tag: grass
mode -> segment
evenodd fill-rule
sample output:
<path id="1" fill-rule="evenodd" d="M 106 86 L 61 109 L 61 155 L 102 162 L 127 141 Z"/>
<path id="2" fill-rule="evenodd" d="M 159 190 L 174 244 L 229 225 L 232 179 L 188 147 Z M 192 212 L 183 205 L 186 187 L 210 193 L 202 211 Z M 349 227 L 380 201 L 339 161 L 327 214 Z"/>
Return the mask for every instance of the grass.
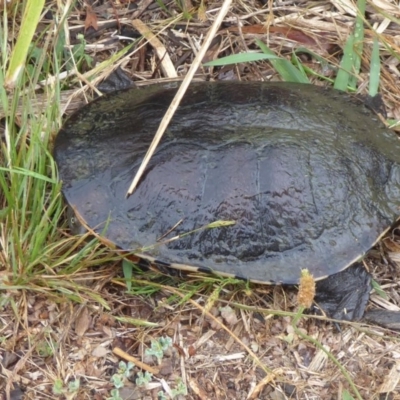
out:
<path id="1" fill-rule="evenodd" d="M 238 353 L 245 350 L 251 361 L 243 360 L 243 368 L 254 373 L 256 364 L 266 376 L 288 380 L 286 371 L 294 368 L 287 354 L 299 352 L 294 346 L 303 339 L 301 350 L 312 346 L 322 349 L 327 338 L 315 333 L 304 333 L 305 328 L 312 330 L 317 322 L 301 318 L 293 309 L 290 292 L 282 294 L 279 288 L 256 288 L 244 282 L 207 276 L 190 276 L 184 281 L 155 274 L 141 274 L 119 256 L 102 245 L 98 239 L 71 236 L 66 228 L 61 186 L 51 152 L 53 140 L 63 121 L 62 92 L 69 87 L 78 88 L 96 82 L 109 73 L 111 69 L 134 58 L 131 53 L 134 46 L 147 48 L 138 38 L 112 49 L 109 55 L 95 61 L 97 54 L 88 55 L 84 50 L 88 44 L 83 36 L 72 46 L 65 32 L 71 32 L 67 17 L 77 12 L 72 3 L 46 3 L 44 11 L 52 10 L 54 18 L 48 21 L 40 20 L 41 4 L 32 12 L 25 12 L 34 2 L 13 2 L 4 12 L 0 24 L 0 85 L 9 89 L 0 91 L 0 100 L 5 117 L 1 123 L 2 130 L 0 180 L 0 320 L 14 321 L 11 332 L 19 332 L 28 342 L 25 364 L 13 371 L 18 375 L 26 367 L 24 376 L 28 376 L 36 362 L 53 358 L 59 364 L 47 366 L 50 372 L 42 372 L 42 381 L 52 386 L 54 395 L 68 394 L 71 398 L 96 387 L 95 379 L 86 381 L 68 380 L 72 367 L 62 355 L 75 351 L 64 339 L 83 318 L 76 318 L 77 307 L 88 308 L 91 314 L 113 320 L 94 333 L 115 330 L 130 350 L 143 354 L 151 347 L 150 335 L 157 341 L 171 327 L 176 328 L 177 346 L 182 346 L 182 334 L 194 320 L 200 326 L 206 321 L 209 331 L 225 332 L 228 339 L 215 340 L 214 349 L 225 349 L 229 340 L 233 338 L 232 348 Z M 260 40 L 251 42 L 251 50 L 229 55 L 225 61 L 209 62 L 206 66 L 251 62 L 246 68 L 258 66 L 263 73 L 279 74 L 283 80 L 302 82 L 326 81 L 343 90 L 357 90 L 367 78 L 369 95 L 376 94 L 380 85 L 394 91 L 388 84 L 388 74 L 382 63 L 383 56 L 399 60 L 399 55 L 386 36 L 374 34 L 365 42 L 365 2 L 359 1 L 354 30 L 344 45 L 344 56 L 340 59 L 321 54 L 314 49 L 305 49 L 314 63 L 305 62 L 295 49 L 280 55 L 279 49 Z M 354 378 L 356 371 L 349 372 L 351 361 L 343 362 L 339 351 L 332 351 L 330 360 L 339 368 L 349 384 L 341 393 L 341 399 L 360 398 L 363 388 Z M 153 23 L 152 28 L 162 31 L 167 24 L 185 21 L 188 25 L 196 16 L 196 10 L 187 10 L 183 5 L 176 8 L 159 3 L 166 13 L 164 22 Z M 32 320 L 32 305 L 39 308 L 40 302 L 46 304 L 48 313 L 56 306 L 57 317 L 43 319 L 50 332 L 30 329 L 41 319 Z M 243 319 L 245 335 L 223 319 L 218 310 L 219 304 L 228 304 Z M 24 350 L 4 323 L 0 328 L 0 349 Z M 155 320 L 130 310 L 132 301 L 145 309 L 157 298 L 151 312 L 161 315 Z M 280 336 L 266 333 L 265 329 L 256 329 L 258 323 L 248 316 L 261 314 L 271 329 L 281 329 Z M 268 351 L 289 348 L 288 353 L 276 353 L 274 357 L 282 360 L 282 365 L 274 364 Z M 278 339 L 289 331 L 294 320 L 292 345 Z M 42 108 L 35 107 L 35 97 L 44 94 L 47 101 Z M 369 350 L 372 342 L 381 338 L 363 331 L 369 338 L 364 348 Z M 137 335 L 137 343 L 129 342 L 125 332 L 130 329 Z M 261 352 L 256 351 L 255 342 L 269 345 Z M 77 341 L 73 334 L 70 340 L 75 344 L 79 342 L 88 344 L 83 336 Z M 243 14 L 248 4 L 239 2 L 236 6 Z M 189 331 L 186 341 L 203 334 Z M 388 340 L 384 345 L 398 347 L 398 342 Z M 66 330 L 59 336 L 52 324 L 56 320 L 59 331 Z M 261 391 L 267 381 L 257 380 Z M 87 377 L 96 372 L 86 366 Z M 324 67 L 335 75 L 324 76 Z M 268 304 L 264 298 L 265 293 L 272 299 Z M 354 336 L 362 331 L 352 327 Z M 124 277 L 117 276 L 119 270 L 124 270 Z M 277 300 L 281 305 L 270 309 Z M 318 389 L 309 386 L 310 393 Z M 25 36 L 16 35 L 20 30 Z M 143 75 L 143 79 L 153 74 Z"/>
<path id="2" fill-rule="evenodd" d="M 79 299 L 79 285 L 56 278 L 60 275 L 68 276 L 100 261 L 103 256 L 108 260 L 110 258 L 95 240 L 84 244 L 83 238 L 78 241 L 64 233 L 64 206 L 61 193 L 61 183 L 58 179 L 57 169 L 51 154 L 51 143 L 60 126 L 62 119 L 59 94 L 62 84 L 57 78 L 61 72 L 60 68 L 65 61 L 57 50 L 56 41 L 43 41 L 41 36 L 37 42 L 33 42 L 25 56 L 28 67 L 16 77 L 14 58 L 23 61 L 26 47 L 19 53 L 18 40 L 10 60 L 4 58 L 0 73 L 0 85 L 13 87 L 7 95 L 3 91 L 2 104 L 6 114 L 4 121 L 4 140 L 1 151 L 2 167 L 0 171 L 0 185 L 2 194 L 1 233 L 2 260 L 6 269 L 6 273 L 0 283 L 0 290 L 26 289 L 49 293 L 59 292 L 75 300 Z M 49 104 L 39 111 L 32 108 L 32 101 L 36 95 L 36 89 L 43 77 L 55 76 L 52 84 L 43 87 Z M 25 5 L 20 4 L 3 19 L 1 29 L 4 36 L 15 30 L 15 24 Z M 24 13 L 21 25 L 36 23 Z M 9 53 L 3 39 L 1 52 L 4 57 Z M 16 78 L 11 86 L 6 78 L 10 76 Z M 51 25 L 45 33 L 50 34 L 55 25 Z M 22 114 L 18 113 L 18 105 L 22 105 Z M 40 56 L 33 51 L 40 47 Z"/>
<path id="3" fill-rule="evenodd" d="M 14 47 L 11 54 L 9 63 L 5 77 L 4 87 L 11 89 L 15 87 L 18 83 L 18 80 L 24 68 L 30 44 L 36 31 L 44 4 L 44 0 L 40 0 L 35 2 L 29 1 L 24 4 L 24 13 L 22 17 L 21 28 Z M 6 13 L 4 16 L 7 17 Z"/>
<path id="4" fill-rule="evenodd" d="M 210 67 L 269 60 L 271 64 L 283 81 L 289 82 L 306 83 L 311 83 L 309 76 L 315 76 L 324 79 L 321 75 L 302 65 L 302 64 L 295 52 L 293 52 L 291 60 L 278 56 L 260 40 L 256 39 L 255 42 L 262 52 L 251 52 L 231 55 L 212 61 L 206 63 L 203 65 Z M 364 33 L 365 11 L 366 4 L 365 0 L 359 0 L 357 4 L 357 16 L 355 20 L 354 32 L 350 33 L 344 46 L 343 53 L 339 67 L 337 69 L 334 65 L 330 65 L 330 68 L 337 71 L 333 84 L 333 88 L 344 91 L 356 91 L 358 82 L 357 78 L 361 70 L 361 64 L 363 49 Z M 373 39 L 373 45 L 370 66 L 370 83 L 369 95 L 374 96 L 378 93 L 378 89 L 380 78 L 380 69 L 379 42 L 376 34 Z M 316 58 L 318 61 L 329 64 L 323 58 L 312 52 L 307 49 L 300 49 L 299 52 L 305 52 Z"/>

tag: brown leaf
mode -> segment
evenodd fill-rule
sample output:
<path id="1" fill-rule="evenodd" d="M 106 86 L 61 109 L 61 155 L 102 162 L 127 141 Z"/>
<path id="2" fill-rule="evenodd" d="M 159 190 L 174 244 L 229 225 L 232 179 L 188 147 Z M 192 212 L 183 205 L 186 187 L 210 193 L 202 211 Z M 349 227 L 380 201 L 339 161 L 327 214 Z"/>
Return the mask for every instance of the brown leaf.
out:
<path id="1" fill-rule="evenodd" d="M 83 336 L 89 327 L 90 325 L 91 319 L 89 315 L 89 311 L 88 311 L 87 307 L 84 307 L 79 314 L 75 322 L 75 331 L 78 336 Z"/>
<path id="2" fill-rule="evenodd" d="M 98 358 L 105 357 L 109 352 L 109 350 L 103 346 L 102 345 L 98 345 L 92 352 L 92 356 Z"/>
<path id="3" fill-rule="evenodd" d="M 266 25 L 256 24 L 255 25 L 243 26 L 240 31 L 244 34 L 264 34 L 268 33 L 273 34 L 280 34 L 289 39 L 304 45 L 318 47 L 325 50 L 329 53 L 332 49 L 333 44 L 329 42 L 329 38 L 327 33 L 323 32 L 319 32 L 319 36 L 318 40 L 315 38 L 297 29 L 294 29 L 290 27 L 280 26 L 271 26 L 267 29 Z M 238 32 L 238 27 L 231 27 L 228 31 Z"/>
<path id="4" fill-rule="evenodd" d="M 195 347 L 192 345 L 190 345 L 188 349 L 189 358 L 190 357 L 191 357 L 195 355 L 197 351 Z"/>
<path id="5" fill-rule="evenodd" d="M 182 347 L 175 343 L 174 342 L 173 346 L 178 352 L 181 357 L 185 357 L 185 353 Z"/>
<path id="6" fill-rule="evenodd" d="M 93 29 L 98 30 L 98 22 L 97 17 L 91 6 L 87 4 L 86 7 L 86 12 L 85 27 L 85 31 L 91 27 L 93 27 Z"/>

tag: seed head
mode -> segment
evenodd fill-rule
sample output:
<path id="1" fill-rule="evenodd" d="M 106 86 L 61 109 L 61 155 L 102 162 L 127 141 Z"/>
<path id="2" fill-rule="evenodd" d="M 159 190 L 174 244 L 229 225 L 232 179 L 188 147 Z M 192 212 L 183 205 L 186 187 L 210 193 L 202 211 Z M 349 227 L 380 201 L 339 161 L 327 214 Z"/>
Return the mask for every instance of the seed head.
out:
<path id="1" fill-rule="evenodd" d="M 315 281 L 313 277 L 306 268 L 301 271 L 301 275 L 299 287 L 297 299 L 299 306 L 306 308 L 310 308 L 314 299 L 315 293 Z"/>

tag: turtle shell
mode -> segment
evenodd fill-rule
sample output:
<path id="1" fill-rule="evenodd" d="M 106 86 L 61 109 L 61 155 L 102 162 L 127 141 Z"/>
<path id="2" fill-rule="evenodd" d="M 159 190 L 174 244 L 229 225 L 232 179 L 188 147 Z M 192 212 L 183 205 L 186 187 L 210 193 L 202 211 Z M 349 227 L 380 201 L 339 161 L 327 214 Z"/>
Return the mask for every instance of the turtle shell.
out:
<path id="1" fill-rule="evenodd" d="M 332 89 L 303 84 L 246 82 L 201 82 L 190 86 L 134 193 L 126 199 L 128 188 L 177 89 L 177 84 L 156 85 L 119 92 L 100 98 L 86 106 L 68 120 L 56 138 L 54 153 L 67 202 L 76 209 L 90 227 L 122 249 L 132 251 L 144 258 L 180 269 L 199 269 L 264 283 L 297 283 L 302 269 L 307 268 L 317 280 L 341 271 L 365 254 L 398 217 L 400 204 L 400 143 L 395 134 L 384 127 L 377 116 L 352 96 Z M 236 222 L 232 225 L 211 228 L 205 226 L 219 220 Z"/>

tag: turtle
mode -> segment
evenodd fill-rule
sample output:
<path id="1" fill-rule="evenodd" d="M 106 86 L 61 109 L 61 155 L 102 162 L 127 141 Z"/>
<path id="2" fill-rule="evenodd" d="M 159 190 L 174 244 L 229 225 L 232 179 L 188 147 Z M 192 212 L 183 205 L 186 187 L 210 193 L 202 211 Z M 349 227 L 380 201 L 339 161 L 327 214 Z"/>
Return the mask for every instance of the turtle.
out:
<path id="1" fill-rule="evenodd" d="M 330 277 L 340 284 L 336 292 L 348 281 L 355 281 L 359 273 L 344 271 L 361 259 L 396 222 L 400 214 L 400 142 L 394 132 L 386 128 L 377 115 L 352 95 L 330 88 L 308 84 L 277 82 L 216 81 L 191 84 L 133 194 L 127 198 L 127 190 L 178 87 L 177 83 L 157 84 L 115 92 L 94 100 L 69 118 L 56 137 L 54 151 L 65 200 L 89 227 L 119 248 L 136 254 L 143 263 L 176 270 L 208 272 L 265 284 L 297 284 L 304 268 L 318 281 Z M 370 277 L 363 268 L 362 305 L 357 317 L 363 314 L 370 287 Z M 76 234 L 82 229 L 76 218 L 71 217 L 71 228 Z"/>

